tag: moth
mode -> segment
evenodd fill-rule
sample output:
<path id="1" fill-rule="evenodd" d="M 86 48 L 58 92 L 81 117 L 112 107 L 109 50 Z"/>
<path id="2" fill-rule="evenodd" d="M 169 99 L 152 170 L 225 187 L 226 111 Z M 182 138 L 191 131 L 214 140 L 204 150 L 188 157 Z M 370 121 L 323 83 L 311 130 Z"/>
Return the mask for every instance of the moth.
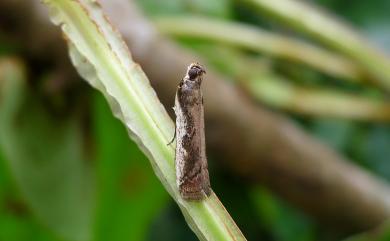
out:
<path id="1" fill-rule="evenodd" d="M 204 118 L 203 95 L 202 97 L 201 85 L 203 76 L 206 72 L 204 68 L 197 63 L 193 63 L 187 67 L 186 75 L 180 82 L 178 86 L 175 98 L 175 104 L 174 109 L 176 117 L 176 127 L 175 131 L 176 139 L 176 153 L 175 157 L 176 175 L 176 180 L 179 191 L 183 199 L 195 201 L 196 200 L 201 200 L 210 195 L 211 191 L 205 145 Z"/>

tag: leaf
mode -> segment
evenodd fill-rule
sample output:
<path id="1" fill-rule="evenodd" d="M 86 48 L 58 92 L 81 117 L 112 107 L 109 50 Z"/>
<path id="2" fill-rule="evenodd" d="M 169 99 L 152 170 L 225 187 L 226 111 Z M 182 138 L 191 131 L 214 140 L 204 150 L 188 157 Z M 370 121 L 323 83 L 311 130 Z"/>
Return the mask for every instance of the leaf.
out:
<path id="1" fill-rule="evenodd" d="M 11 174 L 15 180 L 18 187 L 27 204 L 40 221 L 65 240 L 80 241 L 89 240 L 91 236 L 92 187 L 89 173 L 83 157 L 83 140 L 77 118 L 73 116 L 65 119 L 55 119 L 44 109 L 38 98 L 30 93 L 27 88 L 24 72 L 13 69 L 15 63 L 0 59 L 0 81 L 2 86 L 0 95 L 1 99 L 0 106 L 0 146 L 11 170 Z"/>
<path id="2" fill-rule="evenodd" d="M 160 210 L 168 201 L 168 196 L 151 169 L 147 159 L 135 144 L 128 137 L 124 127 L 118 120 L 113 117 L 111 111 L 102 97 L 97 95 L 94 99 L 94 107 L 93 116 L 96 145 L 97 169 L 99 186 L 98 201 L 96 240 L 107 241 L 131 241 L 146 240 L 147 232 L 152 221 Z"/>
<path id="3" fill-rule="evenodd" d="M 360 34 L 348 25 L 331 15 L 312 6 L 304 1 L 292 0 L 280 0 L 276 1 L 262 0 L 242 0 L 254 6 L 254 8 L 282 22 L 284 25 L 289 26 L 309 36 L 347 56 L 352 60 L 359 64 L 361 68 L 368 72 L 370 76 L 379 85 L 383 87 L 383 89 L 388 91 L 390 88 L 390 72 L 388 67 L 390 64 L 390 58 L 384 54 L 381 50 L 377 49 L 368 43 L 364 36 Z"/>
<path id="4" fill-rule="evenodd" d="M 263 30 L 250 25 L 212 19 L 212 18 L 190 16 L 178 17 L 157 17 L 155 23 L 159 30 L 165 33 L 175 36 L 200 38 L 234 46 L 291 61 L 304 64 L 329 75 L 346 79 L 354 82 L 362 80 L 363 76 L 357 65 L 342 56 L 293 38 Z"/>
<path id="5" fill-rule="evenodd" d="M 256 211 L 263 225 L 267 227 L 275 237 L 275 240 L 286 241 L 303 241 L 316 240 L 316 236 L 314 223 L 306 216 L 289 206 L 281 200 L 271 194 L 269 191 L 262 187 L 258 187 L 252 190 L 251 195 L 254 203 L 257 207 Z"/>
<path id="6" fill-rule="evenodd" d="M 182 14 L 188 13 L 206 15 L 223 18 L 232 18 L 232 5 L 233 5 L 231 0 L 213 0 L 215 1 L 201 0 L 184 1 L 180 0 L 167 0 L 163 1 L 157 0 L 138 0 L 137 3 L 144 9 L 146 13 L 154 16 Z"/>

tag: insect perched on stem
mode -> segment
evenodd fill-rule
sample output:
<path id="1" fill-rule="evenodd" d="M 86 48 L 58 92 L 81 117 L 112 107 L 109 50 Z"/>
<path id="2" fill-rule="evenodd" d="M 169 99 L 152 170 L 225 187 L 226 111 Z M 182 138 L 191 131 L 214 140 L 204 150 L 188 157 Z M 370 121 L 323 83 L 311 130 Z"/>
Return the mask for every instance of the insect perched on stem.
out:
<path id="1" fill-rule="evenodd" d="M 176 180 L 179 191 L 183 199 L 190 200 L 201 200 L 210 195 L 211 191 L 209 177 L 205 146 L 204 117 L 203 98 L 201 88 L 202 78 L 205 71 L 203 67 L 197 63 L 193 63 L 188 68 L 185 77 L 181 80 L 176 93 L 174 110 L 176 115 L 176 139 L 177 139 L 175 164 L 176 166 Z"/>

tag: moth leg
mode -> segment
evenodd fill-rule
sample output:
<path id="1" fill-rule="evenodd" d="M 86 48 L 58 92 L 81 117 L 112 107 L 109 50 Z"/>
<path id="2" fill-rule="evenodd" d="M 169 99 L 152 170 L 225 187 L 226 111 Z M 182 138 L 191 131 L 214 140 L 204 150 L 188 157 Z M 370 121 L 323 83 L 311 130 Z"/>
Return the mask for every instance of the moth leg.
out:
<path id="1" fill-rule="evenodd" d="M 167 145 L 167 146 L 171 145 L 176 138 L 176 127 L 175 125 L 175 130 L 174 135 L 172 139 Z"/>
<path id="2" fill-rule="evenodd" d="M 167 145 L 167 146 L 171 145 L 176 138 L 176 121 L 175 124 L 175 128 L 174 135 L 172 139 Z M 176 108 L 174 107 L 171 108 L 174 110 L 175 114 L 176 112 Z"/>
<path id="3" fill-rule="evenodd" d="M 176 130 L 176 121 L 175 123 L 175 128 L 174 135 L 172 139 L 167 145 L 167 146 L 171 145 L 176 138 L 176 133 L 177 135 Z M 175 110 L 175 107 L 172 108 Z"/>

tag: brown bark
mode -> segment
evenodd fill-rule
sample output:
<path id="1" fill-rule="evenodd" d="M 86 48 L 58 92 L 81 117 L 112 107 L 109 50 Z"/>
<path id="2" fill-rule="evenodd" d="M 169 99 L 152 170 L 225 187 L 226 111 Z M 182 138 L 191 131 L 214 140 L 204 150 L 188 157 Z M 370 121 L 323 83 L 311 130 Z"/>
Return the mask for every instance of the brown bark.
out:
<path id="1" fill-rule="evenodd" d="M 355 230 L 368 228 L 379 224 L 385 219 L 390 217 L 390 188 L 379 179 L 352 164 L 318 141 L 306 134 L 284 117 L 268 111 L 254 104 L 220 76 L 208 70 L 203 85 L 204 94 L 207 146 L 210 153 L 214 153 L 220 164 L 227 167 L 235 174 L 263 183 L 285 199 L 320 219 Z M 199 59 L 179 48 L 166 39 L 160 36 L 144 17 L 140 14 L 132 1 L 120 0 L 103 0 L 102 5 L 115 26 L 120 30 L 129 46 L 134 58 L 139 62 L 154 86 L 161 100 L 169 110 L 173 104 L 176 87 L 188 64 Z M 42 16 L 42 12 L 34 8 L 27 20 L 33 31 L 24 32 L 24 39 L 31 42 L 36 36 L 35 29 L 39 26 L 39 33 L 53 32 L 53 27 Z M 14 14 L 22 14 L 22 6 L 27 6 L 29 1 L 1 0 L 0 11 L 4 10 L 2 5 L 13 4 L 17 6 L 12 10 Z M 55 42 L 57 49 L 61 49 L 57 36 L 53 34 L 47 36 L 36 54 L 43 54 L 46 50 L 45 45 Z"/>

